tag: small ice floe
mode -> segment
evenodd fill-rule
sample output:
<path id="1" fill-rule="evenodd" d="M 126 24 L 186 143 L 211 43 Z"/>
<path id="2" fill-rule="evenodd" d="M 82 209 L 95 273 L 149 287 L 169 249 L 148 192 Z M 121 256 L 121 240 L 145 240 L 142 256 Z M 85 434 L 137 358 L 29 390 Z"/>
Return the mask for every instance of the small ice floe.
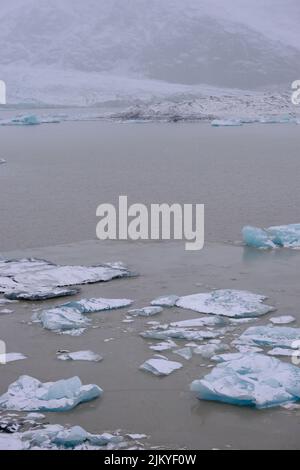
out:
<path id="1" fill-rule="evenodd" d="M 0 409 L 4 410 L 19 411 L 41 411 L 58 412 L 71 410 L 81 403 L 87 402 L 95 399 L 101 396 L 103 392 L 97 385 L 83 385 L 78 377 L 74 377 L 66 380 L 61 380 L 54 382 L 43 383 L 36 379 L 29 376 L 23 375 L 15 382 L 10 385 L 7 392 L 0 396 Z"/>
<path id="2" fill-rule="evenodd" d="M 242 126 L 243 124 L 241 120 L 233 119 L 216 119 L 212 121 L 211 124 L 214 127 L 231 127 Z"/>
<path id="3" fill-rule="evenodd" d="M 150 349 L 159 352 L 173 349 L 177 347 L 177 345 L 174 341 L 170 340 L 166 341 L 159 343 L 150 346 Z"/>
<path id="4" fill-rule="evenodd" d="M 206 344 L 198 346 L 197 347 L 193 349 L 194 354 L 199 355 L 205 359 L 209 359 L 216 354 L 222 352 L 229 350 L 229 347 L 225 344 L 222 343 L 218 344 Z"/>
<path id="5" fill-rule="evenodd" d="M 222 326 L 226 325 L 226 319 L 221 317 L 215 316 L 211 316 L 213 317 L 204 317 L 188 320 L 179 321 L 171 323 L 170 326 L 176 328 L 188 328 L 201 327 Z"/>
<path id="6" fill-rule="evenodd" d="M 38 313 L 33 316 L 33 320 L 41 323 L 44 328 L 50 330 L 58 332 L 69 330 L 87 328 L 92 322 L 84 315 L 88 314 L 126 307 L 132 304 L 133 301 L 128 299 L 111 299 L 99 298 L 97 299 L 84 299 L 77 301 L 67 303 Z"/>
<path id="7" fill-rule="evenodd" d="M 246 245 L 256 248 L 267 249 L 279 247 L 292 248 L 300 248 L 300 224 L 289 224 L 291 225 L 275 226 L 264 229 L 248 226 L 244 227 L 242 231 L 243 239 Z"/>
<path id="8" fill-rule="evenodd" d="M 72 296 L 77 294 L 81 291 L 77 288 L 59 288 L 51 287 L 53 288 L 41 287 L 33 288 L 28 288 L 25 290 L 14 290 L 10 292 L 9 291 L 4 294 L 4 297 L 9 300 L 39 301 L 56 298 L 68 296 Z"/>
<path id="9" fill-rule="evenodd" d="M 98 354 L 88 350 L 84 351 L 80 351 L 60 354 L 56 357 L 60 360 L 65 361 L 82 361 L 99 362 L 103 360 L 103 357 Z"/>
<path id="10" fill-rule="evenodd" d="M 62 266 L 56 265 L 47 261 L 31 258 L 14 260 L 0 260 L 0 292 L 23 291 L 36 291 L 43 288 L 63 287 L 67 287 L 84 284 L 104 282 L 119 278 L 129 277 L 133 275 L 128 269 L 119 263 L 110 263 L 94 266 L 84 267 L 86 266 Z"/>
<path id="11" fill-rule="evenodd" d="M 196 311 L 197 312 L 237 318 L 242 317 L 258 317 L 275 310 L 274 307 L 261 303 L 267 298 L 264 296 L 255 294 L 250 292 L 236 290 L 226 289 L 224 290 L 217 290 L 211 293 L 202 293 L 181 297 L 176 304 L 179 307 Z"/>
<path id="12" fill-rule="evenodd" d="M 244 345 L 234 344 L 233 346 L 241 353 L 245 354 L 250 353 L 254 353 L 263 352 L 263 349 L 258 347 L 248 345 Z"/>
<path id="13" fill-rule="evenodd" d="M 151 302 L 152 307 L 153 306 L 170 307 L 176 306 L 175 305 L 178 299 L 179 301 L 179 296 L 173 295 L 169 295 L 165 296 L 162 296 L 155 299 Z"/>
<path id="14" fill-rule="evenodd" d="M 292 357 L 296 356 L 299 357 L 299 352 L 296 350 L 288 348 L 282 348 L 278 347 L 268 351 L 268 355 L 273 356 Z"/>
<path id="15" fill-rule="evenodd" d="M 3 354 L 0 354 L 0 364 L 4 365 L 8 363 L 14 362 L 22 360 L 27 359 L 27 357 L 21 353 L 7 353 Z"/>
<path id="16" fill-rule="evenodd" d="M 173 372 L 183 367 L 181 363 L 172 361 L 170 361 L 167 359 L 155 358 L 154 358 L 147 360 L 145 363 L 140 366 L 140 369 L 151 373 L 157 376 L 165 376 L 169 375 Z"/>
<path id="17" fill-rule="evenodd" d="M 1 299 L 0 300 L 0 305 L 5 305 L 15 303 L 17 303 L 17 301 L 10 300 L 5 298 Z"/>
<path id="18" fill-rule="evenodd" d="M 218 331 L 191 331 L 183 329 L 168 329 L 163 331 L 155 330 L 149 330 L 141 333 L 141 336 L 147 339 L 165 340 L 172 339 L 179 339 L 190 341 L 201 341 L 207 339 L 211 339 L 216 338 L 224 332 L 220 330 Z"/>
<path id="19" fill-rule="evenodd" d="M 40 413 L 28 413 L 25 418 L 26 420 L 35 422 L 39 421 L 43 421 L 45 419 L 45 415 Z"/>
<path id="20" fill-rule="evenodd" d="M 286 316 L 283 316 L 273 317 L 268 320 L 273 324 L 277 325 L 284 324 L 288 324 L 292 323 L 296 321 L 295 317 L 288 315 L 284 315 Z"/>
<path id="21" fill-rule="evenodd" d="M 163 310 L 164 309 L 158 306 L 156 307 L 152 306 L 150 307 L 146 307 L 139 309 L 129 310 L 128 313 L 129 315 L 134 316 L 139 316 L 148 317 L 156 315 L 162 312 Z"/>
<path id="22" fill-rule="evenodd" d="M 193 352 L 192 348 L 188 347 L 186 347 L 173 351 L 174 353 L 182 357 L 187 360 L 190 360 L 192 358 Z"/>
<path id="23" fill-rule="evenodd" d="M 0 309 L 0 314 L 10 314 L 14 313 L 14 311 L 10 309 L 2 309 L 1 311 Z"/>
<path id="24" fill-rule="evenodd" d="M 0 159 L 0 166 L 2 164 L 6 164 L 7 163 L 5 159 L 1 158 Z"/>
<path id="25" fill-rule="evenodd" d="M 228 354 L 225 362 L 219 364 L 207 375 L 203 379 L 194 381 L 191 385 L 191 390 L 197 393 L 198 399 L 217 401 L 240 406 L 253 406 L 257 408 L 267 408 L 295 402 L 300 400 L 300 369 L 294 365 L 282 362 L 276 358 L 254 353 L 250 354 L 241 354 Z"/>
<path id="26" fill-rule="evenodd" d="M 240 337 L 232 342 L 233 345 L 242 345 L 264 347 L 275 347 L 292 348 L 296 343 L 300 341 L 300 329 L 296 328 L 281 326 L 273 326 L 261 326 L 251 327 L 246 330 Z"/>
<path id="27" fill-rule="evenodd" d="M 8 449 L 11 450 L 98 450 L 115 450 L 132 448 L 132 439 L 131 435 L 122 436 L 119 431 L 114 433 L 93 434 L 89 433 L 79 426 L 68 427 L 64 427 L 60 425 L 44 425 L 44 426 L 24 432 L 17 432 L 13 434 L 0 434 L 0 450 Z M 148 436 L 131 434 L 137 437 L 133 440 L 143 439 Z M 142 444 L 139 442 L 135 449 L 141 448 Z"/>

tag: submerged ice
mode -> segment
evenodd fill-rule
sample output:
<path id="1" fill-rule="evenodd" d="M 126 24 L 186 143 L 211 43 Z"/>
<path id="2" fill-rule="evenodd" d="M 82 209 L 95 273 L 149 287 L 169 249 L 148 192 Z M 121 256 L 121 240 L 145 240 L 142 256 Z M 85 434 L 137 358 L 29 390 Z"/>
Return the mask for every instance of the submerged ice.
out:
<path id="1" fill-rule="evenodd" d="M 249 226 L 244 227 L 242 231 L 243 239 L 246 245 L 257 248 L 265 248 L 263 249 L 280 247 L 293 248 L 300 248 L 300 224 L 289 224 L 291 225 L 274 226 L 269 228 L 263 229 L 255 227 Z"/>
<path id="2" fill-rule="evenodd" d="M 197 393 L 198 399 L 217 401 L 240 406 L 253 406 L 257 408 L 268 408 L 294 402 L 300 400 L 300 369 L 294 365 L 282 362 L 275 358 L 256 353 L 246 354 L 237 353 L 225 355 L 225 360 L 216 366 L 211 372 L 202 379 L 194 381 L 191 385 L 191 390 Z"/>
<path id="3" fill-rule="evenodd" d="M 83 385 L 78 377 L 74 377 L 66 380 L 61 380 L 54 382 L 43 383 L 32 377 L 24 375 L 15 382 L 10 385 L 7 392 L 0 396 L 0 409 L 14 411 L 43 411 L 58 412 L 71 410 L 81 403 L 87 402 L 95 399 L 101 396 L 103 392 L 97 385 Z"/>
<path id="4" fill-rule="evenodd" d="M 217 290 L 211 293 L 202 293 L 181 297 L 176 304 L 179 307 L 196 311 L 197 312 L 237 318 L 250 317 L 256 317 L 261 316 L 275 309 L 273 307 L 263 304 L 263 301 L 267 298 L 264 296 L 255 294 L 251 292 L 227 289 L 223 290 Z"/>

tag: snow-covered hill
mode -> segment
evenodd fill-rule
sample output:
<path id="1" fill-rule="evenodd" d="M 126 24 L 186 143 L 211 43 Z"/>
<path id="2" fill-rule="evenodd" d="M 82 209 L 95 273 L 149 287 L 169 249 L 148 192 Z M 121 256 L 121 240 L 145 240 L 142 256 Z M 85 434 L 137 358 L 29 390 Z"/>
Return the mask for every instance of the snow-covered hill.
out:
<path id="1" fill-rule="evenodd" d="M 280 85 L 288 86 L 291 82 L 300 77 L 300 42 L 299 38 L 300 2 L 295 0 L 191 0 L 1 0 L 0 17 L 0 78 L 7 82 L 9 102 L 19 102 L 65 104 L 91 104 L 112 99 L 146 99 L 191 91 L 181 85 L 208 84 L 212 86 L 248 89 L 263 87 L 268 89 Z"/>

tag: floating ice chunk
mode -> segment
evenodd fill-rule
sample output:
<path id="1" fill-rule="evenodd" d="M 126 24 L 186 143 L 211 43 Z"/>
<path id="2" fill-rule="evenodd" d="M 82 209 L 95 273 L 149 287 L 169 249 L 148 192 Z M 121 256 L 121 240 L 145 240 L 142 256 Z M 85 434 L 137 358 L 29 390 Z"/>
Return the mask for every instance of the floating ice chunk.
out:
<path id="1" fill-rule="evenodd" d="M 6 164 L 7 163 L 5 159 L 0 158 L 0 164 Z"/>
<path id="2" fill-rule="evenodd" d="M 244 241 L 247 245 L 257 248 L 273 248 L 277 247 L 296 248 L 300 248 L 300 224 L 289 224 L 291 225 L 275 226 L 264 229 L 253 227 L 244 227 L 242 232 Z"/>
<path id="3" fill-rule="evenodd" d="M 257 317 L 274 310 L 275 308 L 261 303 L 267 298 L 265 296 L 253 294 L 251 292 L 227 289 L 228 290 L 218 290 L 211 293 L 203 293 L 182 297 L 177 301 L 176 305 L 183 308 L 193 310 L 198 312 L 218 315 L 236 318 L 243 317 Z"/>
<path id="4" fill-rule="evenodd" d="M 13 313 L 13 310 L 9 309 L 2 309 L 0 312 L 2 314 L 9 314 Z"/>
<path id="5" fill-rule="evenodd" d="M 147 339 L 165 340 L 172 339 L 180 339 L 190 341 L 201 341 L 205 339 L 211 339 L 215 338 L 219 336 L 223 333 L 221 330 L 217 331 L 192 331 L 181 329 L 168 329 L 163 331 L 153 330 L 149 330 L 141 333 L 141 336 Z"/>
<path id="6" fill-rule="evenodd" d="M 20 353 L 6 353 L 4 354 L 0 354 L 0 364 L 5 364 L 22 360 L 26 359 L 28 358 L 24 355 Z"/>
<path id="7" fill-rule="evenodd" d="M 221 127 L 225 126 L 226 127 L 231 126 L 229 127 L 236 126 L 242 126 L 243 124 L 240 120 L 234 119 L 216 119 L 212 121 L 211 124 L 214 127 Z"/>
<path id="8" fill-rule="evenodd" d="M 164 308 L 151 306 L 152 307 L 146 307 L 139 309 L 129 310 L 128 313 L 129 315 L 134 316 L 142 316 L 147 317 L 156 315 L 162 312 Z"/>
<path id="9" fill-rule="evenodd" d="M 53 331 L 59 332 L 71 330 L 81 330 L 91 325 L 91 321 L 80 313 L 69 308 L 58 307 L 53 309 L 45 310 L 38 314 L 38 318 L 44 328 Z M 33 316 L 33 320 L 36 318 Z"/>
<path id="10" fill-rule="evenodd" d="M 300 329 L 296 328 L 280 326 L 268 326 L 262 326 L 250 327 L 238 338 L 231 344 L 250 345 L 266 347 L 274 347 L 293 348 L 293 345 L 299 341 L 300 341 Z"/>
<path id="11" fill-rule="evenodd" d="M 176 306 L 175 305 L 178 299 L 179 301 L 179 296 L 173 295 L 170 295 L 166 296 L 162 296 L 155 299 L 151 302 L 152 307 L 153 306 L 170 307 Z"/>
<path id="12" fill-rule="evenodd" d="M 249 353 L 254 353 L 263 352 L 263 349 L 258 347 L 246 345 L 243 345 L 233 344 L 234 346 L 239 352 L 244 354 Z"/>
<path id="13" fill-rule="evenodd" d="M 268 320 L 273 324 L 289 324 L 295 322 L 295 317 L 287 315 L 285 316 L 273 317 Z"/>
<path id="14" fill-rule="evenodd" d="M 203 327 L 208 326 L 206 327 L 215 326 L 224 326 L 226 323 L 226 319 L 220 317 L 214 316 L 212 317 L 203 317 L 189 320 L 185 320 L 171 323 L 170 326 L 176 328 L 186 328 Z"/>
<path id="15" fill-rule="evenodd" d="M 198 346 L 197 347 L 193 349 L 194 354 L 201 355 L 204 359 L 209 359 L 217 353 L 229 350 L 229 347 L 225 344 L 219 343 L 221 344 L 206 344 Z"/>
<path id="16" fill-rule="evenodd" d="M 295 350 L 288 348 L 282 348 L 278 347 L 268 351 L 268 355 L 273 356 L 299 357 L 299 352 Z"/>
<path id="17" fill-rule="evenodd" d="M 98 354 L 88 350 L 86 351 L 79 351 L 71 353 L 66 353 L 58 355 L 57 358 L 60 360 L 66 361 L 70 360 L 75 361 L 84 361 L 99 362 L 103 360 L 103 357 Z"/>
<path id="18" fill-rule="evenodd" d="M 151 345 L 150 348 L 151 349 L 158 352 L 173 349 L 178 346 L 177 345 L 174 341 L 170 340 L 155 344 L 157 345 Z"/>
<path id="19" fill-rule="evenodd" d="M 41 122 L 39 118 L 35 115 L 27 115 L 25 116 L 17 117 L 11 120 L 12 123 L 16 125 L 37 125 L 41 124 Z"/>
<path id="20" fill-rule="evenodd" d="M 266 356 L 262 354 L 251 353 L 253 354 L 237 354 L 227 355 L 227 360 L 217 365 L 210 374 L 206 375 L 203 379 L 194 381 L 191 385 L 191 390 L 196 392 L 199 399 L 217 401 L 242 406 L 254 406 L 258 408 L 265 408 L 272 407 L 294 402 L 300 400 L 300 369 L 293 365 L 282 362 L 275 358 Z"/>
<path id="21" fill-rule="evenodd" d="M 29 413 L 26 415 L 26 419 L 32 421 L 41 421 L 45 419 L 45 415 L 40 413 Z"/>
<path id="22" fill-rule="evenodd" d="M 177 362 L 166 360 L 168 359 L 158 359 L 154 358 L 147 361 L 143 364 L 140 367 L 140 369 L 144 370 L 153 374 L 157 376 L 166 376 L 179 369 L 182 368 L 182 364 Z"/>
<path id="23" fill-rule="evenodd" d="M 187 360 L 190 360 L 192 358 L 193 352 L 192 348 L 188 347 L 185 347 L 174 351 L 174 353 L 182 357 Z"/>
<path id="24" fill-rule="evenodd" d="M 26 288 L 26 290 L 18 290 L 16 289 L 10 292 L 5 292 L 4 297 L 10 300 L 42 301 L 43 300 L 62 297 L 75 295 L 79 293 L 79 289 L 75 288 L 54 288 L 40 287 L 34 288 Z"/>
<path id="25" fill-rule="evenodd" d="M 127 299 L 117 299 L 95 298 L 90 299 L 84 299 L 77 301 L 70 302 L 65 304 L 61 305 L 61 308 L 68 308 L 82 314 L 88 314 L 97 312 L 110 310 L 127 307 L 131 305 L 134 301 Z"/>
<path id="26" fill-rule="evenodd" d="M 52 287 L 61 287 L 100 282 L 104 282 L 119 278 L 128 277 L 134 275 L 119 263 L 111 263 L 95 266 L 88 267 L 82 266 L 61 266 L 55 265 L 47 261 L 33 258 L 25 258 L 17 260 L 0 260 L 0 291 L 3 292 L 15 290 L 17 291 L 38 290 L 43 287 L 50 289 Z"/>
<path id="27" fill-rule="evenodd" d="M 78 377 L 74 377 L 70 379 L 53 382 L 43 383 L 36 379 L 29 376 L 21 376 L 18 380 L 10 385 L 7 392 L 0 397 L 0 409 L 15 411 L 49 411 L 53 412 L 60 411 L 69 411 L 81 403 L 88 402 L 101 396 L 103 392 L 97 385 L 83 385 Z"/>
<path id="28" fill-rule="evenodd" d="M 18 275 L 14 277 L 15 281 L 23 285 L 54 286 L 60 287 L 109 281 L 116 278 L 129 277 L 130 273 L 124 269 L 118 269 L 103 265 L 103 266 L 90 267 L 78 266 L 63 266 L 53 267 L 38 271 Z"/>

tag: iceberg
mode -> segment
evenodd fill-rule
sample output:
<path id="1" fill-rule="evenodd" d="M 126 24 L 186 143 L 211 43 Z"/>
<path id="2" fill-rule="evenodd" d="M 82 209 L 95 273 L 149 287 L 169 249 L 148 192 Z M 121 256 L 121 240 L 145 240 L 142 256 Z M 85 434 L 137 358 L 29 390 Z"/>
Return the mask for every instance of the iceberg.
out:
<path id="1" fill-rule="evenodd" d="M 288 324 L 292 323 L 296 321 L 295 317 L 288 315 L 284 315 L 286 316 L 283 316 L 273 317 L 268 320 L 273 324 Z"/>
<path id="2" fill-rule="evenodd" d="M 222 330 L 216 331 L 193 331 L 181 329 L 177 329 L 169 329 L 160 331 L 154 330 L 149 330 L 141 333 L 141 336 L 147 339 L 164 340 L 175 339 L 191 341 L 201 341 L 207 339 L 213 339 L 219 336 L 224 333 Z"/>
<path id="3" fill-rule="evenodd" d="M 243 124 L 241 120 L 235 119 L 213 119 L 215 120 L 211 121 L 211 125 L 214 127 L 231 127 L 242 126 Z"/>
<path id="4" fill-rule="evenodd" d="M 240 337 L 232 342 L 233 345 L 246 345 L 262 347 L 279 347 L 288 348 L 299 347 L 300 335 L 300 329 L 291 327 L 279 326 L 273 326 L 261 326 L 251 327 L 246 330 Z"/>
<path id="5" fill-rule="evenodd" d="M 264 296 L 255 294 L 250 292 L 236 290 L 227 289 L 223 290 L 217 290 L 211 293 L 201 293 L 182 297 L 177 301 L 176 306 L 183 308 L 193 310 L 197 312 L 237 318 L 250 317 L 258 317 L 275 310 L 273 306 L 266 305 L 262 303 L 267 298 Z"/>
<path id="6" fill-rule="evenodd" d="M 39 118 L 35 115 L 27 115 L 18 117 L 12 119 L 11 122 L 14 125 L 27 125 L 31 126 L 33 125 L 37 125 L 41 124 L 41 122 Z"/>
<path id="7" fill-rule="evenodd" d="M 213 316 L 211 317 L 204 317 L 188 320 L 179 321 L 171 323 L 170 326 L 176 328 L 186 328 L 203 327 L 224 326 L 226 325 L 226 319 L 222 317 Z"/>
<path id="8" fill-rule="evenodd" d="M 76 295 L 81 291 L 77 288 L 55 288 L 39 287 L 35 288 L 33 287 L 32 289 L 28 288 L 25 290 L 20 290 L 20 291 L 16 289 L 10 292 L 9 291 L 4 294 L 4 297 L 9 300 L 13 300 L 36 301 L 41 301 L 49 299 Z"/>
<path id="9" fill-rule="evenodd" d="M 199 355 L 206 359 L 209 359 L 216 354 L 230 349 L 229 348 L 226 344 L 219 343 L 221 344 L 208 344 L 200 345 L 193 349 L 194 354 Z"/>
<path id="10" fill-rule="evenodd" d="M 86 351 L 78 351 L 76 352 L 59 354 L 57 357 L 59 360 L 66 361 L 70 361 L 68 360 L 75 361 L 82 361 L 99 362 L 103 360 L 103 357 L 98 354 L 88 350 Z"/>
<path id="11" fill-rule="evenodd" d="M 300 224 L 291 224 L 289 225 L 275 226 L 268 228 L 264 229 L 248 226 L 244 227 L 242 231 L 243 239 L 246 245 L 251 247 L 264 249 L 271 248 L 281 247 L 290 248 L 300 248 Z"/>
<path id="12" fill-rule="evenodd" d="M 44 425 L 36 429 L 35 428 L 22 432 L 15 432 L 12 434 L 0 434 L 0 450 L 104 450 L 133 449 L 132 444 L 132 440 L 145 439 L 147 436 L 143 434 L 126 434 L 124 438 L 119 431 L 114 433 L 92 434 L 88 432 L 80 426 L 65 427 L 61 425 Z M 138 446 L 143 446 L 139 442 Z"/>
<path id="13" fill-rule="evenodd" d="M 294 365 L 285 363 L 275 358 L 256 353 L 246 354 L 241 354 L 228 354 L 225 362 L 218 364 L 211 372 L 202 379 L 194 381 L 191 385 L 191 390 L 197 393 L 197 397 L 202 400 L 206 400 L 217 401 L 234 405 L 255 407 L 259 409 L 273 407 L 295 402 L 300 399 L 300 369 Z"/>
<path id="14" fill-rule="evenodd" d="M 165 376 L 169 375 L 173 372 L 183 367 L 181 363 L 167 360 L 168 359 L 154 358 L 149 360 L 148 360 L 140 366 L 140 369 L 151 373 L 157 376 Z"/>
<path id="15" fill-rule="evenodd" d="M 185 347 L 174 351 L 174 354 L 176 354 L 182 357 L 187 360 L 190 360 L 192 358 L 193 352 L 192 348 L 190 347 Z"/>
<path id="16" fill-rule="evenodd" d="M 91 324 L 91 321 L 85 317 L 85 315 L 97 312 L 104 311 L 126 307 L 132 304 L 133 301 L 128 299 L 111 299 L 100 298 L 96 299 L 84 299 L 67 303 L 41 312 L 33 316 L 33 321 L 37 321 L 41 323 L 44 328 L 50 330 L 59 332 L 61 331 L 86 328 Z"/>
<path id="17" fill-rule="evenodd" d="M 50 294 L 53 288 L 69 287 L 84 284 L 104 282 L 119 278 L 130 277 L 134 275 L 124 266 L 120 263 L 108 263 L 100 265 L 87 267 L 83 266 L 62 266 L 56 265 L 47 261 L 33 258 L 25 258 L 14 260 L 0 260 L 0 292 L 12 294 L 13 291 L 20 292 L 25 292 L 29 291 L 35 293 L 39 296 L 39 292 L 42 291 L 41 296 L 48 290 Z"/>
<path id="18" fill-rule="evenodd" d="M 179 301 L 179 296 L 173 295 L 168 295 L 166 296 L 162 296 L 155 299 L 151 302 L 152 307 L 153 306 L 168 307 L 174 307 L 176 303 L 178 299 Z"/>
<path id="19" fill-rule="evenodd" d="M 134 316 L 140 316 L 147 317 L 156 315 L 162 312 L 163 310 L 164 309 L 158 306 L 156 307 L 152 306 L 150 307 L 146 307 L 139 309 L 129 310 L 128 313 L 129 315 Z"/>
<path id="20" fill-rule="evenodd" d="M 97 385 L 83 385 L 78 377 L 74 377 L 66 380 L 61 380 L 54 382 L 43 383 L 32 377 L 24 375 L 15 382 L 10 385 L 7 392 L 0 396 L 0 409 L 14 411 L 35 411 L 62 412 L 71 410 L 81 403 L 87 402 L 95 399 L 101 396 L 103 392 Z"/>

